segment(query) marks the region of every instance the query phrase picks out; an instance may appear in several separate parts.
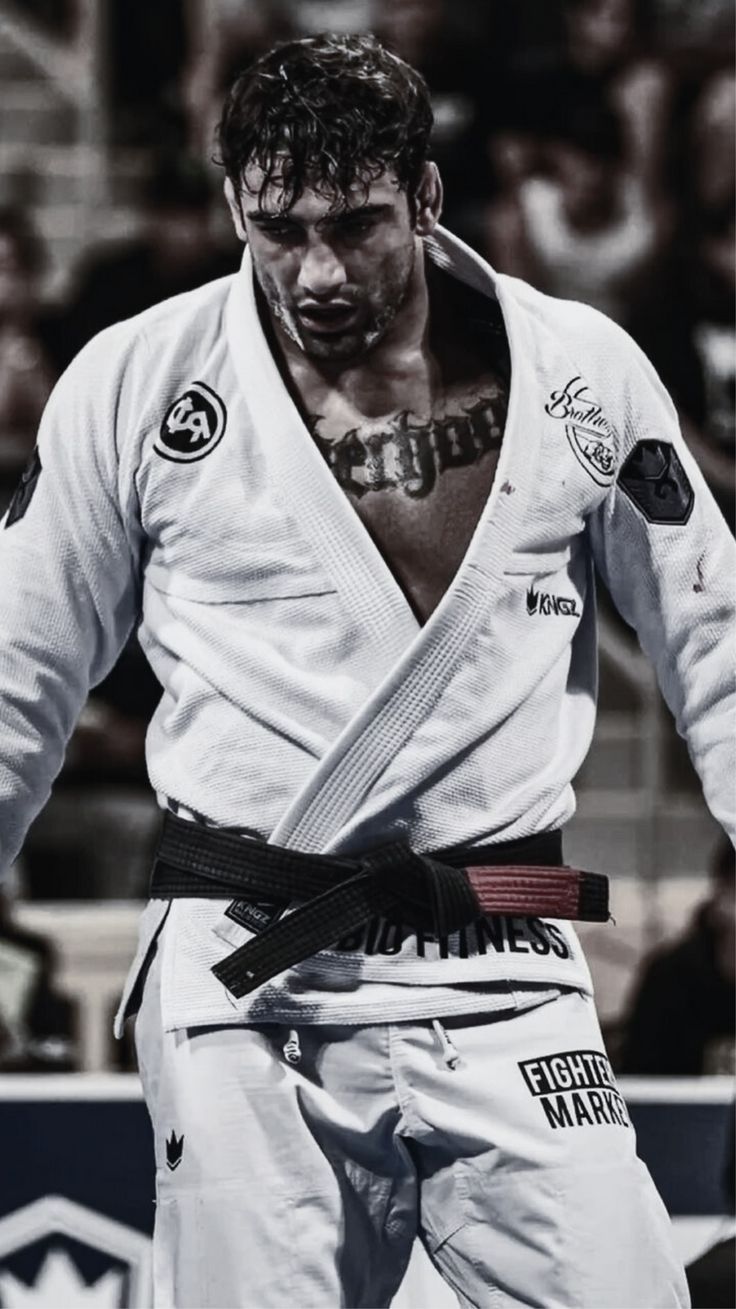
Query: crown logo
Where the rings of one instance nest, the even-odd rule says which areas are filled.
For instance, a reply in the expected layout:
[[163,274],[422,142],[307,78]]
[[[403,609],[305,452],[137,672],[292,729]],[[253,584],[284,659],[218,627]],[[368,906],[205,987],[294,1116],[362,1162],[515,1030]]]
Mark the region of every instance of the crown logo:
[[539,605],[539,593],[534,591],[533,586],[531,586],[527,591],[526,598],[527,612],[530,616],[537,612]]
[[181,1161],[183,1150],[184,1135],[177,1137],[175,1132],[172,1128],[171,1136],[166,1142],[167,1167],[172,1171],[176,1169]]
[[114,1270],[104,1273],[94,1284],[87,1284],[80,1274],[75,1264],[63,1250],[54,1250],[48,1253],[34,1283],[30,1285],[21,1282],[8,1272],[0,1273],[0,1293],[3,1305],[10,1309],[44,1309],[49,1306],[78,1306],[85,1309],[113,1309],[121,1303],[122,1275]]

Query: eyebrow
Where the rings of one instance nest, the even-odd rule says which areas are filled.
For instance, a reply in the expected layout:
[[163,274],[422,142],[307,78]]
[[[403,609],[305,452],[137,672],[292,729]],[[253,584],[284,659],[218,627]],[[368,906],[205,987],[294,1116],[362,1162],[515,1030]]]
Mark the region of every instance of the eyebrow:
[[[317,226],[326,223],[338,224],[350,221],[355,218],[380,217],[387,213],[392,207],[387,203],[368,203],[363,205],[340,210],[333,214],[329,213],[319,220]],[[292,216],[288,213],[270,213],[261,209],[256,209],[246,213],[246,217],[256,223],[265,226],[288,223],[298,226],[303,226],[301,220]]]

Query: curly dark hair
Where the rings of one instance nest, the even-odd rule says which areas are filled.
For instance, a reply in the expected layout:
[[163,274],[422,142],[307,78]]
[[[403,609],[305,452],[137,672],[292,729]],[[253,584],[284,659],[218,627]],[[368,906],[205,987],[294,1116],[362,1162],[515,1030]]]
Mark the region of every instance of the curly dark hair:
[[240,200],[244,168],[254,162],[265,172],[258,199],[276,177],[283,188],[281,203],[285,212],[298,200],[307,185],[334,196],[335,208],[355,183],[366,188],[387,169],[393,169],[400,187],[413,199],[428,153],[433,118],[427,85],[421,75],[372,36],[325,34],[275,45],[239,75],[228,94],[218,129],[219,159]]

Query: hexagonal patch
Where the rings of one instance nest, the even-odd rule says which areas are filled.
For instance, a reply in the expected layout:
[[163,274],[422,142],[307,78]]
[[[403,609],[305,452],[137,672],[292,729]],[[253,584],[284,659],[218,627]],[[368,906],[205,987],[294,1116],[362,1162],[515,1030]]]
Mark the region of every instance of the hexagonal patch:
[[143,1309],[151,1303],[151,1241],[145,1234],[61,1196],[48,1195],[0,1218],[0,1304],[6,1309],[59,1309],[63,1306],[94,1309]]
[[687,523],[694,505],[694,493],[686,473],[672,444],[656,439],[640,440],[623,465],[619,477],[619,484],[634,506],[650,523],[680,525]]

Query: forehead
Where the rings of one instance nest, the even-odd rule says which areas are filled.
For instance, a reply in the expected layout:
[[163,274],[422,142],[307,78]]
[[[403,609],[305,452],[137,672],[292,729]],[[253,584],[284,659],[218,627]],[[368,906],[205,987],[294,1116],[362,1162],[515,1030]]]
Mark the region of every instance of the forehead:
[[[386,170],[368,184],[357,181],[344,192],[337,192],[318,183],[306,185],[300,196],[289,209],[290,216],[303,221],[316,221],[337,210],[349,209],[365,205],[387,205],[395,203],[400,192],[400,186],[394,170]],[[251,162],[243,173],[243,197],[248,203],[248,209],[260,208],[264,213],[280,213],[284,207],[284,185],[282,177],[277,172],[273,174],[262,196],[261,191],[266,175],[260,165]]]

